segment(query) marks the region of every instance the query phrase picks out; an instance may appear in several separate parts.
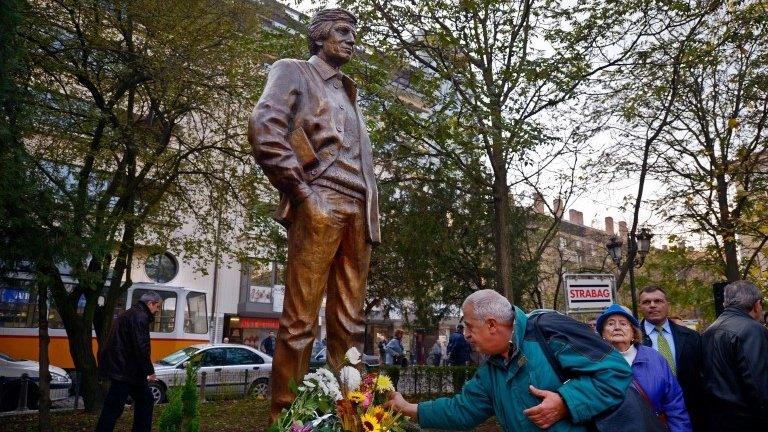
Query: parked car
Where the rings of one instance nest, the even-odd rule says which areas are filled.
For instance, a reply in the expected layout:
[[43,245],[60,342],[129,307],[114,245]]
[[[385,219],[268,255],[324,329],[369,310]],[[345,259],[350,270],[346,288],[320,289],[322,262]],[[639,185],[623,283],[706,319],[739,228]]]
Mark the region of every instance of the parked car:
[[[35,361],[19,359],[14,358],[4,353],[0,353],[0,411],[12,411],[18,408],[22,385],[22,375],[27,374],[29,378],[27,390],[27,409],[37,409],[39,405],[39,363]],[[72,380],[64,369],[49,364],[50,382],[50,397],[51,401],[66,399],[69,395],[69,390],[72,385]]]
[[272,367],[272,357],[250,346],[238,344],[199,344],[184,348],[169,355],[155,363],[156,381],[149,383],[156,403],[167,402],[167,392],[170,387],[182,385],[185,378],[185,369],[189,362],[193,362],[199,365],[198,376],[198,384],[201,383],[202,372],[206,373],[205,389],[207,394],[229,392],[233,393],[246,391],[250,394],[266,396],[269,394],[269,379]]
[[[324,366],[327,362],[326,354],[327,350],[327,347],[323,347],[318,350],[312,354],[309,365],[309,369],[313,371],[320,367]],[[380,366],[380,356],[374,355],[362,354],[361,359],[362,362],[368,369]]]

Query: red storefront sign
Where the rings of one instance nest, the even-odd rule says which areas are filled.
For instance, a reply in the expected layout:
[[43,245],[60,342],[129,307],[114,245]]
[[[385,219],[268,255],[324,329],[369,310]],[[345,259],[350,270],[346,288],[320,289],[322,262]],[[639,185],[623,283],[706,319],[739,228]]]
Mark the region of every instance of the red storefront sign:
[[279,320],[276,318],[262,318],[242,317],[239,319],[240,327],[243,328],[264,328],[279,329]]

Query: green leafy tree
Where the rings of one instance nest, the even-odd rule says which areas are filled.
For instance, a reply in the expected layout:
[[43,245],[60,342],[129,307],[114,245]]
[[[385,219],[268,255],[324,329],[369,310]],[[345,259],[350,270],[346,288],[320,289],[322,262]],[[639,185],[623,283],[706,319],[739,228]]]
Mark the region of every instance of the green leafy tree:
[[[188,259],[201,259],[247,247],[242,240],[259,240],[246,234],[261,229],[258,218],[244,218],[249,212],[223,211],[224,206],[256,212],[267,182],[251,168],[252,162],[244,135],[245,119],[256,98],[272,54],[297,44],[293,38],[264,33],[259,6],[248,1],[76,1],[30,1],[27,19],[19,30],[20,38],[27,47],[28,79],[17,101],[24,111],[27,128],[20,137],[20,153],[27,155],[29,177],[38,179],[43,195],[22,219],[44,244],[44,253],[34,255],[21,250],[20,256],[32,262],[35,270],[49,281],[52,299],[66,329],[75,366],[81,373],[86,409],[96,410],[102,399],[96,376],[96,360],[91,348],[91,330],[95,329],[100,348],[109,332],[115,306],[130,284],[137,243],[165,250],[173,239]],[[197,231],[179,239],[179,228],[193,222]],[[77,310],[82,297],[86,307]],[[67,282],[67,272],[76,282]]]
[[[731,281],[747,277],[768,240],[759,212],[760,204],[766,195],[765,156],[768,149],[762,135],[766,125],[765,46],[767,41],[765,6],[762,2],[723,2],[687,3],[670,3],[665,11],[667,21],[676,24],[659,33],[656,41],[640,48],[611,91],[620,108],[613,113],[620,117],[616,145],[605,150],[598,164],[612,167],[613,173],[621,177],[640,175],[632,232],[636,232],[645,176],[663,185],[651,198],[650,203],[667,221],[677,226],[676,235],[692,235],[705,238],[710,261],[724,278]],[[620,283],[627,270],[626,265],[619,279]],[[739,258],[740,238],[744,243]]]
[[[398,71],[382,103],[379,119],[388,136],[384,142],[400,147],[403,157],[392,162],[412,165],[411,174],[418,174],[424,164],[434,162],[461,173],[461,184],[449,183],[460,190],[484,196],[492,205],[488,214],[493,248],[494,287],[516,303],[521,300],[514,271],[524,247],[516,244],[519,239],[512,235],[512,227],[528,225],[523,214],[512,210],[511,193],[514,186],[534,188],[536,174],[566,154],[575,151],[572,131],[578,126],[565,120],[579,105],[580,89],[602,72],[618,64],[640,39],[647,36],[648,22],[638,10],[644,5],[637,1],[619,5],[614,2],[565,3],[550,1],[438,1],[420,2],[365,0],[357,2],[342,2],[358,13],[362,23],[364,41],[388,57],[388,65]],[[444,176],[431,181],[446,181]]]
[[[768,141],[764,140],[768,120],[768,18],[763,2],[743,2],[738,4],[723,5],[711,14],[686,55],[693,59],[683,71],[678,102],[672,107],[676,122],[661,138],[660,145],[651,153],[656,162],[651,169],[653,174],[667,185],[666,190],[654,203],[670,221],[677,222],[692,233],[705,236],[709,242],[710,258],[729,282],[747,277],[756,257],[763,249],[768,239],[768,232],[756,210],[768,195]],[[739,256],[739,237],[750,237],[751,248],[742,248],[743,260]]]

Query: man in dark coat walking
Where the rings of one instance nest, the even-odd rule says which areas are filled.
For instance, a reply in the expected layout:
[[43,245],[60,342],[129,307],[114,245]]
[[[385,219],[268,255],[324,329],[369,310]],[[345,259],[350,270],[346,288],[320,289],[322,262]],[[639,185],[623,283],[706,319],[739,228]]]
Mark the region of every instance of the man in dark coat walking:
[[768,330],[759,323],[763,313],[763,299],[761,293],[754,284],[746,281],[735,281],[726,286],[724,290],[724,311],[702,335],[702,344],[705,354],[703,364],[704,385],[709,399],[710,430],[721,432],[750,432],[765,431],[768,424]]
[[109,378],[111,382],[96,428],[96,432],[113,432],[117,419],[121,416],[128,396],[132,397],[134,412],[132,432],[143,432],[151,430],[154,400],[147,381],[155,381],[155,374],[150,353],[150,326],[154,319],[154,315],[161,307],[162,298],[155,291],[148,291],[141,296],[139,301],[115,320],[100,362],[100,368],[103,374]]
[[664,290],[657,286],[649,286],[642,289],[640,295],[640,310],[644,318],[641,322],[641,328],[643,335],[643,344],[653,348],[667,358],[670,368],[675,374],[682,389],[686,407],[689,414],[694,432],[707,431],[705,409],[705,403],[701,375],[702,352],[700,335],[695,331],[675,323],[669,319],[669,303]]

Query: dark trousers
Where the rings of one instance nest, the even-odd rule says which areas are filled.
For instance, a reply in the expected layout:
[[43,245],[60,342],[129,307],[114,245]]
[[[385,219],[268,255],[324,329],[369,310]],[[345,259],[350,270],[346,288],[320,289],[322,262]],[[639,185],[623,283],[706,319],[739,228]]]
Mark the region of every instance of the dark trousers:
[[119,417],[122,415],[128,396],[132,397],[134,414],[132,432],[147,432],[151,430],[154,401],[147,382],[138,384],[112,380],[96,427],[95,432],[112,432]]
[[365,326],[363,310],[371,247],[366,240],[365,203],[327,188],[315,187],[321,201],[315,208],[308,205],[311,197],[294,209],[295,215],[288,232],[288,256],[285,295],[272,370],[272,394],[271,417],[274,421],[282,409],[290,405],[294,397],[289,385],[291,380],[299,384],[307,370],[323,295],[326,294],[327,357],[329,364],[336,370],[341,367],[346,350],[355,345],[361,353]]

